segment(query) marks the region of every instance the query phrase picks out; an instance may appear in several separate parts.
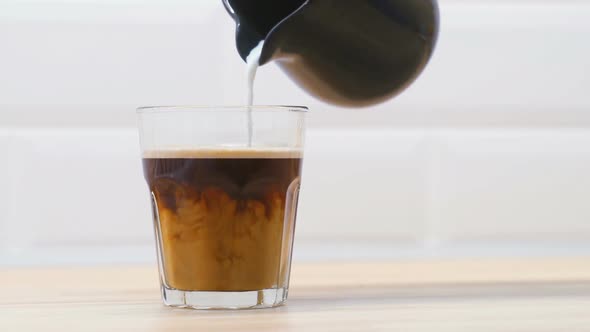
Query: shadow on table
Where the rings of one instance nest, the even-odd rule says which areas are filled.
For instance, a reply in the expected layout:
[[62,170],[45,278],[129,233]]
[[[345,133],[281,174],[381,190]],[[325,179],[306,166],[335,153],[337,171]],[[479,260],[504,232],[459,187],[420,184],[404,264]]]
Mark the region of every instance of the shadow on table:
[[323,287],[318,289],[308,288],[298,290],[296,289],[291,292],[289,302],[291,309],[297,308],[299,303],[305,303],[307,308],[311,305],[316,304],[326,306],[368,303],[372,304],[383,303],[395,303],[400,304],[418,302],[428,302],[478,300],[490,301],[496,299],[541,298],[570,297],[577,297],[590,298],[590,281],[580,281],[578,282],[554,282],[499,283],[489,284],[482,283],[464,284],[445,284],[411,285],[404,286],[398,284],[394,286],[383,285],[375,286],[362,286],[345,290],[340,287],[331,289]]

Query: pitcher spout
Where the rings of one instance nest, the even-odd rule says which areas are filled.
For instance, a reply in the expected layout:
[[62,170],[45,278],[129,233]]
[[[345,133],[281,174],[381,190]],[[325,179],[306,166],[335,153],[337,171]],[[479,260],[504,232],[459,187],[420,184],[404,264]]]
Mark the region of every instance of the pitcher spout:
[[[224,7],[237,24],[236,35],[236,44],[239,55],[245,61],[250,53],[261,41],[266,40],[269,34],[273,33],[282,21],[286,19],[310,0],[222,0]],[[273,44],[269,44],[265,43],[263,54],[260,64],[268,62],[273,53]]]

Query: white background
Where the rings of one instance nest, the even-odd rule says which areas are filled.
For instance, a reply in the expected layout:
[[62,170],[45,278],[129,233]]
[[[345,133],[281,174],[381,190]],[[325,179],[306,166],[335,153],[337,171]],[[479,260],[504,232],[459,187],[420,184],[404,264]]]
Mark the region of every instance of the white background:
[[[401,97],[372,109],[342,110],[309,98],[272,65],[261,68],[256,85],[256,101],[261,104],[305,104],[312,109],[297,235],[296,259],[343,259],[354,257],[373,259],[435,256],[498,255],[576,255],[590,252],[590,2],[579,0],[441,0],[442,30],[436,54],[421,78]],[[234,48],[234,25],[218,0],[194,1],[73,0],[28,1],[0,0],[0,216],[0,264],[37,264],[99,262],[140,262],[153,260],[152,233],[146,189],[141,175],[134,109],[140,105],[169,104],[243,104],[245,99],[245,69]]]

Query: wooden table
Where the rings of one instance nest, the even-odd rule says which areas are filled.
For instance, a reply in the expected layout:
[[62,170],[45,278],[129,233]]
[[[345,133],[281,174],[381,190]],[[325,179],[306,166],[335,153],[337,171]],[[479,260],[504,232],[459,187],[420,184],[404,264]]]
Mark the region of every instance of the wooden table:
[[264,310],[208,312],[166,308],[160,303],[155,267],[109,267],[0,270],[0,331],[247,331],[505,331],[590,331],[590,258],[566,259],[445,261],[350,264],[297,264],[293,270],[290,303],[285,307]]

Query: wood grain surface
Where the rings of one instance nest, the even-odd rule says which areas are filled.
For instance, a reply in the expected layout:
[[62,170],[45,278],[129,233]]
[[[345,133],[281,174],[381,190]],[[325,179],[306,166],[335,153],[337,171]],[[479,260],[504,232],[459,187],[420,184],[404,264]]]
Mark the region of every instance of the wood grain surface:
[[274,309],[239,311],[196,311],[163,307],[159,297],[156,268],[152,266],[125,266],[70,268],[18,269],[0,269],[0,331],[397,331],[590,331],[590,258],[565,259],[435,261],[380,263],[297,264],[293,271],[289,305]]

